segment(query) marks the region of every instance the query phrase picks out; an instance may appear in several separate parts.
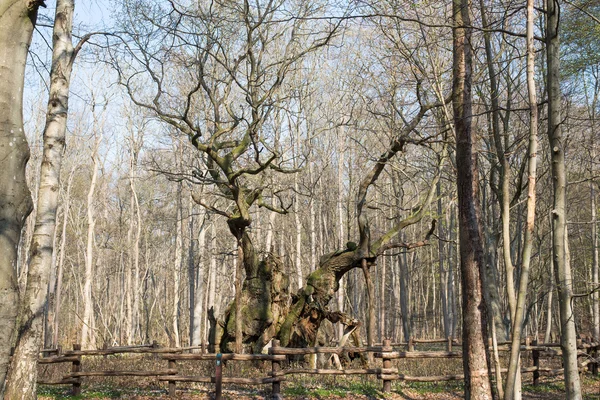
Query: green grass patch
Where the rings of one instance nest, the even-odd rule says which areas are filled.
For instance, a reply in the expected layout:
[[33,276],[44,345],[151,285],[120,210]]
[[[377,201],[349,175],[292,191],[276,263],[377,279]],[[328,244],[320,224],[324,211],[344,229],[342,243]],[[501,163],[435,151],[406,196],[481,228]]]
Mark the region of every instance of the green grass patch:
[[71,393],[71,387],[58,386],[40,385],[37,390],[38,396],[42,396],[50,398],[54,400],[69,399],[69,400],[88,399],[98,399],[107,398],[114,399],[123,398],[124,395],[140,395],[149,396],[158,395],[156,396],[164,395],[164,390],[159,393],[145,389],[119,389],[109,386],[101,386],[90,388],[82,388],[82,395],[74,396]]
[[463,391],[463,381],[450,381],[448,382],[404,382],[398,383],[394,389],[395,391],[402,392],[402,389],[411,389],[419,394],[436,393],[443,393],[451,391]]
[[525,384],[522,386],[523,392],[536,393],[540,393],[565,392],[564,382],[560,381],[555,382],[549,382],[540,384],[536,386],[529,384]]
[[383,395],[379,389],[371,383],[354,382],[340,383],[342,384],[315,386],[317,385],[309,385],[295,384],[292,386],[286,386],[283,390],[284,396],[306,396],[320,398],[324,399],[332,396],[345,397],[353,395],[362,395],[370,397],[382,397]]

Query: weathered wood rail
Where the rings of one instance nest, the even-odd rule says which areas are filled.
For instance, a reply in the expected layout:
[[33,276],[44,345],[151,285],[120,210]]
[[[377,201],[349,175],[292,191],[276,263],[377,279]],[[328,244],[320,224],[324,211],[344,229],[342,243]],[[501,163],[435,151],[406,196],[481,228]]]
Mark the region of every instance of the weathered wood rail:
[[[412,339],[405,343],[392,343],[388,339],[378,346],[288,348],[279,346],[279,341],[274,340],[267,354],[213,354],[205,353],[205,346],[177,348],[163,348],[154,343],[150,345],[116,347],[93,350],[81,350],[81,345],[75,344],[72,350],[52,349],[42,349],[38,364],[71,363],[71,371],[58,380],[39,380],[37,384],[54,385],[72,385],[72,395],[80,395],[84,377],[110,377],[125,376],[154,377],[161,382],[167,382],[169,395],[175,396],[177,382],[214,383],[218,399],[222,384],[256,385],[271,384],[274,398],[280,398],[281,382],[285,381],[287,376],[300,374],[327,375],[375,375],[382,383],[382,392],[391,392],[391,382],[397,380],[415,382],[440,382],[464,379],[462,374],[457,374],[434,376],[413,376],[402,373],[397,366],[393,367],[393,361],[401,359],[442,359],[461,358],[462,352],[453,350],[453,346],[460,347],[460,343],[452,339]],[[166,368],[146,371],[120,370],[84,371],[82,367],[82,357],[103,357],[127,353],[132,354],[154,354],[160,360],[167,363]],[[373,353],[377,366],[368,365],[364,368],[337,369],[281,367],[292,357],[320,354],[338,356],[347,353]],[[563,373],[563,369],[559,369],[540,366],[540,360],[555,357],[561,354],[560,345],[556,343],[539,344],[526,340],[520,349],[524,354],[531,353],[532,366],[522,367],[522,373],[533,373],[533,384],[537,385],[541,374],[555,375]],[[271,370],[266,377],[222,377],[222,361],[254,361],[271,362]],[[202,375],[194,376],[182,375],[177,367],[178,361],[208,361],[216,362],[215,373],[209,376]],[[598,352],[600,344],[596,343],[587,344],[579,343],[579,355],[582,359],[581,368],[587,368],[593,375],[598,375]],[[439,344],[445,345],[445,350],[415,350],[418,344],[434,345]],[[498,350],[507,352],[510,348],[509,342],[499,343]],[[503,368],[500,372],[504,373],[508,370]]]

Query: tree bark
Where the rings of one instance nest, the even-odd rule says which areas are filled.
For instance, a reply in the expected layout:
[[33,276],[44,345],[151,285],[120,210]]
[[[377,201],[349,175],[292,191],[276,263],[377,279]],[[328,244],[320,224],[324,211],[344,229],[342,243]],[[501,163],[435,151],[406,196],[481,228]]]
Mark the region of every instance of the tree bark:
[[173,344],[176,348],[181,346],[180,337],[180,306],[181,276],[181,272],[183,265],[183,212],[182,195],[183,189],[182,184],[180,181],[178,184],[177,194],[176,225],[175,252],[174,256],[173,281],[173,292],[171,318]]
[[191,346],[198,346],[202,344],[203,340],[202,329],[204,310],[203,305],[205,296],[207,289],[204,285],[205,263],[205,253],[207,224],[206,211],[202,208],[199,215],[200,231],[198,237],[198,258],[197,267],[195,271],[195,280],[193,308],[193,317],[191,325]]
[[472,147],[472,129],[471,125],[472,113],[471,85],[472,73],[472,57],[470,45],[471,36],[470,19],[470,3],[466,0],[453,0],[454,27],[453,32],[453,103],[456,138],[457,193],[459,206],[460,254],[462,278],[463,318],[463,360],[465,388],[465,399],[492,400],[492,393],[489,372],[489,354],[487,348],[487,329],[486,308],[481,289],[481,274],[484,267],[482,242],[474,191],[474,171]]
[[95,217],[95,213],[94,198],[97,181],[99,161],[99,148],[102,138],[102,132],[98,132],[96,123],[94,123],[94,128],[95,142],[92,151],[91,181],[87,196],[87,235],[85,259],[85,281],[83,291],[83,298],[84,308],[82,322],[81,341],[82,349],[88,349],[95,344],[94,319],[93,301],[92,292],[92,284],[94,275],[93,262],[94,239],[96,222]]
[[[497,77],[493,62],[494,58],[491,41],[491,34],[487,20],[486,11],[483,0],[480,0],[480,9],[483,27],[487,29],[484,33],[484,39],[486,54],[486,60],[489,78],[490,79],[492,128],[496,152],[500,166],[500,181],[501,189],[499,195],[501,210],[504,261],[507,271],[507,279],[511,284],[507,284],[510,304],[512,304],[511,292],[514,297],[514,289],[512,275],[514,269],[510,257],[510,201],[509,184],[510,166],[508,158],[508,153],[504,148],[501,137],[499,95]],[[488,310],[498,338],[503,341],[508,339],[508,333],[503,320],[503,311],[500,303],[498,285],[497,270],[490,270],[496,266],[490,264],[485,270],[489,270],[486,277],[487,287],[483,287],[488,305]]]
[[[445,243],[446,237],[442,222],[440,222],[439,233],[440,240],[438,246],[439,279],[440,295],[442,310],[443,327],[444,331],[444,337],[448,337],[451,336],[451,323],[450,318],[451,318],[448,305],[448,270],[444,267],[445,263]],[[437,203],[437,210],[438,218],[443,222],[443,214],[441,192],[441,182],[438,182],[436,190],[436,194],[438,198]]]
[[[593,336],[594,342],[598,343],[600,340],[600,297],[597,289],[600,285],[599,272],[599,245],[597,225],[596,196],[596,192],[595,187],[596,183],[592,180],[590,183],[590,196],[591,218],[592,252],[592,286],[593,290],[592,295],[592,304]],[[592,128],[591,143],[591,150],[590,159],[595,160],[596,156],[596,152],[594,140],[594,131]],[[592,109],[592,121],[595,121],[595,113],[596,101],[594,101]],[[595,169],[593,162],[591,165],[591,176],[594,176]]]
[[49,297],[47,306],[48,310],[48,325],[51,321],[53,326],[49,329],[51,336],[47,334],[48,340],[45,346],[49,348],[54,348],[58,345],[59,317],[59,313],[61,305],[63,276],[67,235],[66,231],[68,220],[68,215],[70,210],[71,190],[77,164],[73,164],[72,168],[70,169],[63,207],[65,215],[62,222],[61,235],[61,239],[58,259],[56,269],[56,281],[54,291],[55,297]]
[[512,327],[512,343],[504,396],[505,400],[521,399],[520,360],[520,346],[525,314],[528,281],[533,244],[533,239],[535,224],[537,151],[538,145],[537,141],[538,111],[535,77],[534,15],[534,0],[527,0],[527,83],[530,113],[528,159],[528,187],[526,228],[524,236],[524,245],[522,251],[522,263],[518,294]]
[[60,172],[65,145],[70,79],[73,62],[75,55],[71,37],[74,2],[70,0],[58,0],[56,10],[53,37],[53,46],[52,67],[50,75],[51,84],[44,133],[44,147],[39,190],[37,198],[37,206],[36,221],[30,249],[31,255],[26,288],[20,302],[16,346],[7,378],[5,399],[36,399],[37,365],[38,354],[42,344],[44,309],[54,249],[54,238],[59,195]]
[[[363,272],[367,290],[367,346],[373,346],[374,344],[376,327],[375,299],[375,290],[374,286],[368,266],[366,258],[361,261],[361,268]],[[368,355],[370,363],[372,360],[372,354]]]
[[3,392],[4,384],[9,361],[18,307],[18,288],[16,272],[18,255],[18,248],[22,228],[33,207],[31,196],[26,184],[25,170],[29,155],[29,150],[23,129],[23,119],[22,114],[23,102],[22,95],[24,84],[24,76],[28,50],[37,16],[37,9],[42,2],[26,0],[0,0],[0,169],[2,173],[0,177],[0,302],[0,383],[0,392]]
[[564,372],[566,398],[574,400],[582,399],[581,388],[577,364],[577,351],[575,323],[572,299],[573,284],[570,263],[567,257],[568,236],[567,229],[566,198],[567,181],[565,159],[565,139],[562,132],[560,76],[560,55],[559,32],[560,8],[558,0],[548,0],[547,4],[546,31],[547,65],[548,117],[548,134],[551,153],[552,175],[554,191],[552,218],[553,242],[553,263],[557,287],[560,313],[561,337],[561,344]]

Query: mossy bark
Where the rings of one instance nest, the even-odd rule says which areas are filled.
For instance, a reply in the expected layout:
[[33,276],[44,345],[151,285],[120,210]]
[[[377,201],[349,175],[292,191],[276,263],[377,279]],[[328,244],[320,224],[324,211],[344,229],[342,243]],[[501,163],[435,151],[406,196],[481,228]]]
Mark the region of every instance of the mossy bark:
[[[346,325],[357,325],[358,321],[351,318],[340,312],[332,312],[327,307],[339,288],[340,279],[351,269],[360,267],[362,258],[357,250],[339,251],[322,257],[319,268],[308,276],[306,285],[294,294],[288,293],[289,281],[283,270],[281,259],[270,253],[266,260],[258,261],[249,237],[245,235],[243,240],[244,252],[244,266],[247,274],[243,285],[241,309],[244,351],[260,352],[273,337],[279,339],[282,346],[299,347],[317,344],[319,329],[323,321],[340,322]],[[235,300],[229,306],[220,319],[211,318],[211,346],[224,352],[234,351],[235,335]],[[368,260],[368,267],[374,264],[375,258]]]

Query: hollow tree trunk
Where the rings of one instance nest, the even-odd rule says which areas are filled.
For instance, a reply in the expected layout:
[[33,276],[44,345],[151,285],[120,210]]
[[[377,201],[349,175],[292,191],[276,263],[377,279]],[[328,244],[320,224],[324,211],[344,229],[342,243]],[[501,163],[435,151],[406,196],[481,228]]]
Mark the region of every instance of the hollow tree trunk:
[[[265,260],[259,261],[252,242],[248,234],[244,232],[240,241],[242,259],[238,261],[245,274],[240,294],[236,301],[232,302],[219,320],[213,319],[211,323],[211,343],[220,345],[220,350],[230,352],[236,350],[241,341],[243,350],[249,352],[260,352],[263,348],[276,334],[286,313],[289,296],[289,280],[283,271],[283,266],[280,259],[270,253]],[[239,323],[242,328],[241,340],[236,344],[237,327]],[[236,305],[239,301],[240,307],[236,314]],[[241,316],[238,322],[237,314]]]

